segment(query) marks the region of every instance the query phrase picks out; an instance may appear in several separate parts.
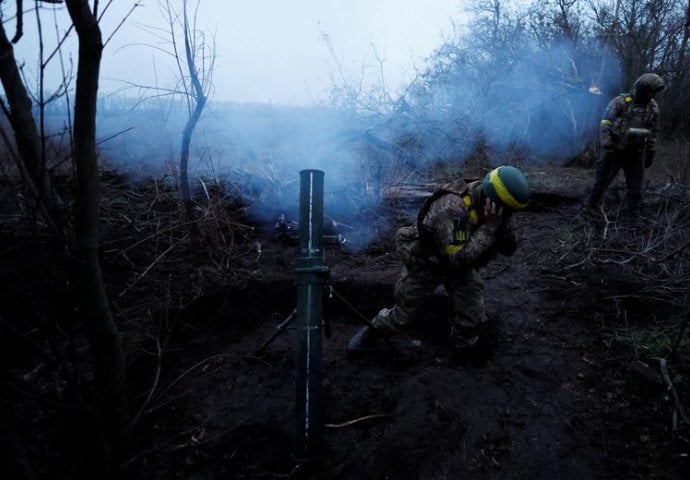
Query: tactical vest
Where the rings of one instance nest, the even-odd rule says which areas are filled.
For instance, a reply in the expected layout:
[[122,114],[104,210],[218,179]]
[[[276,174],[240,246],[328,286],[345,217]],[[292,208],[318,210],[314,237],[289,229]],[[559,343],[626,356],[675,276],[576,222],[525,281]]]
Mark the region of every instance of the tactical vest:
[[654,125],[654,112],[651,101],[646,105],[642,106],[634,103],[632,95],[628,94],[621,94],[626,106],[625,110],[620,117],[613,122],[612,131],[620,140],[619,148],[643,148],[651,136]]
[[[468,219],[472,228],[476,228],[479,222],[479,212],[474,204],[468,187],[461,192],[445,189],[440,189],[436,191],[426,199],[419,211],[417,218],[417,228],[420,242],[422,246],[427,252],[434,253],[438,247],[435,242],[432,232],[429,231],[424,224],[424,220],[434,202],[443,196],[448,195],[455,195],[462,198],[464,204],[468,215]],[[453,235],[453,244],[444,247],[444,253],[451,254],[462,249],[467,243],[469,234],[466,222],[461,223],[459,218],[457,219],[454,226]]]

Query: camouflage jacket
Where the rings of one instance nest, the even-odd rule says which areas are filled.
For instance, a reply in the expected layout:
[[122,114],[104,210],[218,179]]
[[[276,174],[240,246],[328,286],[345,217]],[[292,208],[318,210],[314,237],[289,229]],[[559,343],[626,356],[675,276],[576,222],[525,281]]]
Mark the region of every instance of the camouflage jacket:
[[452,269],[482,267],[499,253],[511,256],[517,246],[517,240],[513,230],[512,218],[505,218],[500,226],[483,223],[483,207],[481,203],[481,180],[469,184],[463,193],[448,193],[435,199],[419,223],[419,228],[425,231],[420,235],[416,228],[403,231],[398,236],[398,246],[402,247],[403,259],[407,262],[411,256],[418,257],[423,256],[429,263]]
[[621,94],[612,99],[608,105],[600,125],[600,143],[602,148],[620,150],[631,148],[638,150],[644,149],[653,153],[656,149],[659,117],[659,108],[657,102],[653,99],[645,105],[639,105],[635,103],[631,94]]

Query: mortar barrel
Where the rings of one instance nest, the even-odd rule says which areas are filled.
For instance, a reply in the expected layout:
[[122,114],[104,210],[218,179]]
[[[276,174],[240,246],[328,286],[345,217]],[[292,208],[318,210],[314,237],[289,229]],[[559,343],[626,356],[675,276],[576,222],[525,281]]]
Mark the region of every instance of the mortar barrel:
[[308,461],[319,458],[322,444],[322,411],[321,398],[323,309],[322,300],[323,284],[329,270],[324,261],[323,244],[323,184],[324,172],[316,170],[304,170],[300,172],[299,253],[294,271],[297,290],[297,312],[298,342],[296,356],[296,423],[295,457],[301,461]]

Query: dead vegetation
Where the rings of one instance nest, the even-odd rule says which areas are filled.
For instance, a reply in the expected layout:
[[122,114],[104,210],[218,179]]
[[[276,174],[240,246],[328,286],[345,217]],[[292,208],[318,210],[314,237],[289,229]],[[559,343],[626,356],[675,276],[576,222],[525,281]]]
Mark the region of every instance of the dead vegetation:
[[[560,230],[557,262],[564,274],[580,287],[595,291],[595,297],[603,309],[600,314],[607,350],[622,348],[630,350],[633,360],[626,378],[631,392],[666,406],[669,441],[683,452],[690,446],[687,437],[690,425],[687,413],[687,374],[690,370],[690,340],[686,334],[690,311],[690,241],[690,186],[672,181],[656,184],[652,183],[645,194],[647,199],[643,214],[638,217],[628,217],[623,209],[622,189],[612,191],[609,200],[594,218],[580,218]],[[674,171],[673,179],[686,177],[687,165],[674,160],[664,166],[666,171]],[[606,363],[612,368],[620,369],[621,365],[606,358]],[[673,382],[680,382],[681,395]]]
[[563,252],[558,262],[566,270],[584,269],[588,266],[611,265],[617,269],[621,275],[640,285],[639,291],[630,294],[646,299],[670,303],[676,305],[687,289],[688,263],[690,212],[687,201],[690,197],[690,187],[674,184],[667,184],[651,194],[652,199],[648,203],[643,217],[627,218],[620,208],[613,210],[600,209],[600,217],[593,222],[584,221],[564,230],[562,240]]

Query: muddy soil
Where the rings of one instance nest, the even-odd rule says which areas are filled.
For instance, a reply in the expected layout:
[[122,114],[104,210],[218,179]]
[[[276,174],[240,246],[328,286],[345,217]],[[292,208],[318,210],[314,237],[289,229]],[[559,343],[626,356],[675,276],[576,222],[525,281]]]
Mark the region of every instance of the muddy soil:
[[[345,347],[349,338],[381,308],[392,304],[393,285],[401,269],[389,229],[369,248],[355,253],[335,244],[325,247],[330,289],[324,290],[324,311],[331,337],[323,339],[322,402],[323,431],[317,458],[307,464],[293,454],[301,439],[295,437],[295,352],[299,337],[293,321],[268,346],[264,346],[295,309],[294,260],[297,248],[268,231],[236,236],[236,251],[245,256],[245,263],[203,289],[188,302],[177,301],[175,292],[195,286],[197,271],[208,268],[178,256],[127,290],[147,262],[138,263],[133,250],[126,265],[116,251],[104,253],[106,278],[120,326],[132,340],[128,345],[130,391],[133,414],[139,414],[133,433],[133,456],[126,470],[128,478],[167,479],[262,479],[285,478],[359,479],[667,479],[688,478],[688,446],[686,425],[671,433],[672,409],[663,395],[644,398],[629,388],[629,366],[641,353],[614,339],[616,330],[650,323],[652,306],[610,298],[628,288],[605,269],[563,268],[562,232],[573,223],[592,172],[563,170],[562,183],[536,191],[531,208],[516,217],[521,246],[511,258],[500,257],[483,269],[486,304],[492,327],[484,356],[468,366],[451,362],[447,341],[448,303],[441,292],[429,305],[429,317],[414,330],[393,339],[395,350],[382,343],[380,350],[358,358],[348,358]],[[52,465],[41,467],[55,478],[67,478],[77,470],[52,458]],[[25,434],[38,432],[51,420],[40,416],[20,427]],[[28,451],[38,466],[49,442],[38,442]],[[680,395],[687,393],[686,372],[679,367],[674,378]]]

